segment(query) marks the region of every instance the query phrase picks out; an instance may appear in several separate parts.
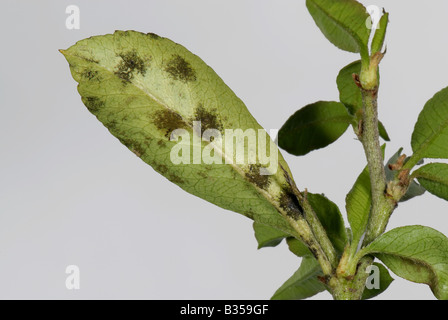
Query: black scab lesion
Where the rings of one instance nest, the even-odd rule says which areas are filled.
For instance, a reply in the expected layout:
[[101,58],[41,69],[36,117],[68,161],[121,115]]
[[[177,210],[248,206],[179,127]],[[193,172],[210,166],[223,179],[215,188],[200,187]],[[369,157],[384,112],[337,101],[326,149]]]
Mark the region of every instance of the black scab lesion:
[[156,112],[153,118],[153,123],[160,131],[164,132],[165,137],[170,138],[171,134],[174,130],[183,128],[187,128],[187,124],[179,114],[171,110],[167,109],[160,111]]
[[168,62],[164,70],[168,73],[171,78],[175,80],[179,80],[185,82],[189,82],[196,81],[196,74],[195,70],[191,67],[190,63],[185,60],[184,58],[179,55],[174,55]]
[[258,186],[260,189],[267,190],[269,186],[271,181],[269,176],[267,175],[261,175],[260,172],[261,165],[257,164],[255,165],[249,165],[249,168],[245,175],[248,181]]
[[81,76],[90,81],[94,79],[99,80],[98,75],[98,71],[94,70],[86,69],[81,74]]
[[93,96],[89,97],[87,97],[83,98],[83,101],[86,106],[90,112],[95,113],[99,111],[104,105],[104,100],[103,102],[100,98]]
[[283,190],[279,198],[280,207],[284,210],[286,211],[287,215],[295,220],[298,220],[303,214],[303,209],[299,203],[296,197],[293,193],[292,190]]
[[136,73],[143,75],[146,73],[147,65],[144,60],[140,57],[135,50],[119,54],[121,60],[116,68],[115,75],[122,79],[124,83],[130,82],[134,77]]
[[208,110],[204,108],[202,104],[199,104],[195,111],[195,112],[194,116],[192,120],[195,121],[200,121],[201,123],[201,137],[205,130],[210,129],[214,129],[220,131],[222,134],[223,130],[223,126],[218,116],[217,110],[216,109]]

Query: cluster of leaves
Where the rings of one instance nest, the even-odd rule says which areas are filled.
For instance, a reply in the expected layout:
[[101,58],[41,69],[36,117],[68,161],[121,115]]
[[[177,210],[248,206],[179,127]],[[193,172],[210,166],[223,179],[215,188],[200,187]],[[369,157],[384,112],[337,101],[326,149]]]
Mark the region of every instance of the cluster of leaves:
[[[85,105],[123,144],[162,175],[186,191],[225,209],[240,213],[254,220],[255,235],[260,248],[278,245],[285,238],[291,252],[302,258],[301,267],[274,294],[273,299],[304,299],[328,288],[319,280],[322,270],[314,254],[303,241],[302,237],[294,226],[301,209],[291,190],[291,173],[286,162],[277,149],[280,169],[270,175],[262,175],[259,170],[267,168],[258,159],[256,164],[237,164],[234,153],[227,150],[216,140],[207,141],[199,140],[200,152],[212,153],[230,161],[225,164],[208,163],[196,164],[193,153],[191,163],[174,164],[170,158],[170,152],[178,143],[191,143],[190,139],[171,139],[171,131],[181,128],[186,131],[194,142],[194,136],[201,136],[206,129],[262,129],[241,101],[210,67],[199,58],[180,45],[151,33],[145,34],[133,31],[118,31],[113,34],[88,38],[62,52],[69,63],[73,78],[79,83],[78,90]],[[343,68],[337,78],[340,102],[320,101],[302,108],[289,118],[279,132],[279,146],[291,154],[302,155],[330,144],[339,138],[351,124],[356,133],[363,110],[361,93],[352,76],[359,73],[382,50],[388,21],[388,14],[384,13],[372,38],[366,23],[369,15],[361,4],[353,0],[307,0],[306,5],[317,25],[328,39],[340,49],[360,54],[361,59]],[[437,298],[448,299],[448,238],[427,226],[408,226],[389,231],[358,251],[355,256],[373,255],[385,264],[378,264],[382,281],[380,289],[365,290],[363,298],[369,298],[385,290],[392,280],[387,268],[399,276],[415,282],[429,284]],[[339,207],[323,195],[307,193],[307,200],[315,212],[340,258],[347,245],[358,245],[366,229],[372,200],[369,171],[367,166],[359,176],[346,198],[346,209],[350,228],[346,228]],[[403,159],[400,149],[386,164],[387,179],[392,182],[402,170],[411,170],[424,158],[448,158],[448,89],[444,89],[427,102],[418,119],[411,142],[414,153],[411,157]],[[422,194],[425,190],[448,201],[448,165],[443,163],[431,163],[411,172],[409,187],[403,201]],[[380,136],[387,142],[389,137],[383,125],[379,123]],[[194,130],[193,121],[201,121],[204,130]],[[258,150],[249,146],[244,152],[246,156]]]

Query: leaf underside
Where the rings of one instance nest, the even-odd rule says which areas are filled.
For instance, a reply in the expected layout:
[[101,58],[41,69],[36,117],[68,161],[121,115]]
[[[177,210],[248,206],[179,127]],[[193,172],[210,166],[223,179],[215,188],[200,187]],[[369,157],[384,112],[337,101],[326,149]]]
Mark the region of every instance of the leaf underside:
[[448,240],[445,235],[431,228],[422,226],[406,226],[394,229],[382,235],[375,240],[368,246],[362,250],[364,254],[372,254],[377,257],[392,271],[397,275],[405,279],[415,282],[428,284],[431,288],[435,296],[439,299],[448,300]]
[[[278,154],[278,170],[268,169],[266,164],[260,162],[258,147],[247,144],[244,149],[244,157],[255,154],[257,162],[237,164],[237,153],[224,148],[218,139],[212,142],[199,139],[206,129],[214,129],[223,134],[225,129],[258,130],[264,130],[252,116],[243,103],[209,66],[182,46],[170,40],[151,33],[147,34],[133,31],[117,31],[113,34],[92,37],[78,42],[67,50],[60,50],[68,61],[73,78],[79,83],[78,90],[87,109],[97,117],[117,139],[158,172],[186,191],[225,209],[240,213],[262,224],[271,226],[290,235],[298,236],[283,217],[289,214],[295,202],[289,185],[280,166],[291,175],[288,166],[276,146],[273,152]],[[187,163],[174,164],[170,154],[175,147],[180,149],[179,155],[191,150]],[[201,154],[216,155],[224,164],[200,162]],[[175,129],[183,129],[189,136],[182,135],[176,142],[169,138]],[[268,148],[274,144],[267,134],[264,139]],[[261,175],[261,169],[271,170],[270,175]],[[193,121],[201,121],[201,128],[193,127]],[[199,165],[194,163],[198,159],[194,146],[199,150]],[[225,164],[227,160],[233,164]]]

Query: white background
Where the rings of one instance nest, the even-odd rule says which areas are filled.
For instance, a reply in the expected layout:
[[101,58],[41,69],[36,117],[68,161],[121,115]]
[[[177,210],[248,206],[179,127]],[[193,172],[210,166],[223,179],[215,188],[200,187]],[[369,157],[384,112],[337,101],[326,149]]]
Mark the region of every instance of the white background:
[[[293,112],[305,105],[320,100],[338,100],[335,77],[342,67],[357,59],[356,55],[340,51],[325,39],[307,12],[304,1],[229,0],[64,1],[2,1],[0,15],[2,69],[0,73],[0,298],[79,299],[268,299],[282,283],[294,273],[301,261],[291,254],[283,242],[278,248],[257,250],[250,220],[212,205],[183,191],[158,174],[118,142],[83,106],[64,58],[57,50],[67,48],[80,39],[119,30],[153,32],[182,44],[212,67],[247,105],[252,114],[266,129],[279,128]],[[385,151],[388,158],[401,146],[408,156],[411,152],[409,142],[415,121],[425,102],[448,84],[447,33],[446,21],[448,1],[377,1],[362,3],[385,6],[390,15],[387,43],[388,52],[381,67],[380,116],[392,139]],[[343,209],[345,196],[365,164],[362,148],[350,130],[342,138],[327,148],[299,158],[284,154],[295,176],[299,188],[325,194]],[[448,234],[448,203],[429,194],[400,205],[390,221],[389,228],[405,225],[420,224],[430,226]],[[428,286],[410,283],[395,277],[395,281],[381,299],[434,299]],[[70,291],[65,288],[65,267],[71,264],[79,265],[81,272],[81,290]],[[65,8],[72,3],[81,9],[81,30],[67,30]],[[322,293],[314,298],[330,299],[329,293]]]

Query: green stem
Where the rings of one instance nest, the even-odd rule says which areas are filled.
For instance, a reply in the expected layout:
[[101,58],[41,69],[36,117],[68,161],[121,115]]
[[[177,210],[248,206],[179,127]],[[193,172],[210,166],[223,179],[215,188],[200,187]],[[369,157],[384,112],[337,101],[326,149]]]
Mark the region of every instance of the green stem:
[[353,276],[349,277],[334,277],[330,280],[329,285],[332,290],[332,295],[335,300],[361,300],[365,288],[365,284],[367,279],[369,275],[366,271],[369,266],[373,263],[373,257],[367,256],[361,259],[358,265],[357,273]]
[[[386,192],[387,183],[384,166],[383,153],[379,141],[377,97],[379,84],[378,65],[383,57],[382,53],[377,53],[372,56],[369,64],[363,63],[360,75],[358,79],[358,85],[361,89],[363,105],[362,121],[358,135],[363,146],[368,165],[371,185],[371,194],[372,198],[370,214],[363,243],[363,247],[367,245],[384,232],[388,223],[390,217],[396,205],[396,200],[389,197]],[[363,257],[357,254],[357,243],[352,243],[352,247],[347,248],[346,257],[342,259],[335,276],[330,279],[329,285],[332,290],[334,298],[340,300],[342,299],[357,300],[361,299],[365,286],[365,282],[368,276],[365,271],[373,262],[373,258],[368,256]]]
[[368,164],[371,184],[372,203],[369,221],[364,240],[364,245],[368,244],[385,231],[387,224],[396,204],[393,200],[385,196],[386,186],[386,177],[384,167],[384,162],[383,155],[379,141],[378,121],[377,100],[378,89],[376,88],[372,90],[366,90],[362,89],[363,105],[363,114],[361,140],[363,145]]

